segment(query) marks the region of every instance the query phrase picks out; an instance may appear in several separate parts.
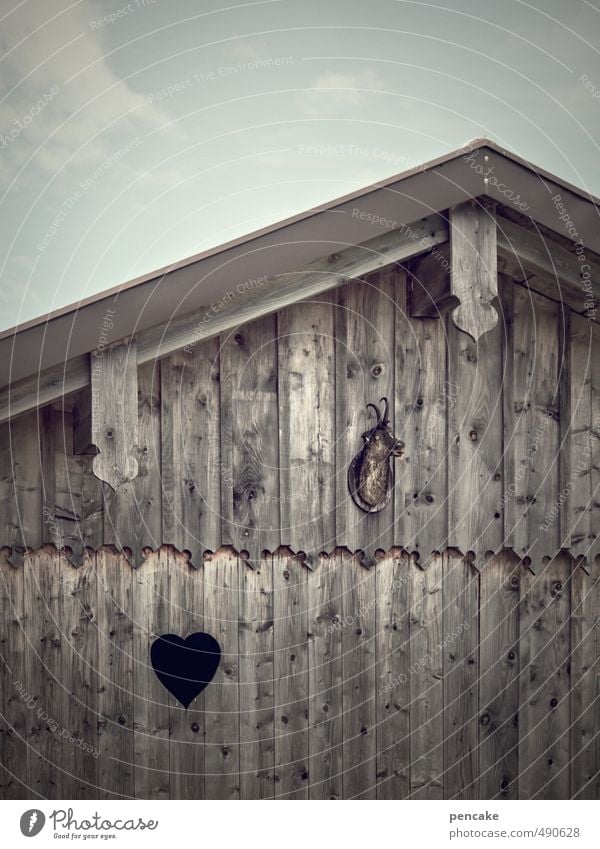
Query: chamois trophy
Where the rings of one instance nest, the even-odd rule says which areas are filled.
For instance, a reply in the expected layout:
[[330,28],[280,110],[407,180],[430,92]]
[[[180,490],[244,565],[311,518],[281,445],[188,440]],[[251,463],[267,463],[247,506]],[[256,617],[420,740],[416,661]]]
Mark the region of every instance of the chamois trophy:
[[389,502],[394,485],[394,473],[393,458],[403,457],[405,444],[394,436],[389,423],[389,400],[384,397],[380,402],[383,406],[382,411],[374,404],[367,404],[367,409],[371,408],[375,413],[377,421],[371,429],[362,434],[363,444],[360,450],[351,462],[348,472],[348,486],[353,501],[364,512],[373,513],[378,512]]

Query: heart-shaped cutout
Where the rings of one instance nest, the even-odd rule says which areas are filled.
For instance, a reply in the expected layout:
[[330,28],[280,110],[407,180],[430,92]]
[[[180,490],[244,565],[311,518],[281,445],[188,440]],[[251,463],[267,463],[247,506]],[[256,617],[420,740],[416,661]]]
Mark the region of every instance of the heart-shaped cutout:
[[221,648],[216,639],[209,634],[197,632],[184,639],[178,635],[170,634],[159,636],[151,646],[150,655],[152,666],[161,684],[187,709],[190,704],[206,687],[214,677],[221,658]]

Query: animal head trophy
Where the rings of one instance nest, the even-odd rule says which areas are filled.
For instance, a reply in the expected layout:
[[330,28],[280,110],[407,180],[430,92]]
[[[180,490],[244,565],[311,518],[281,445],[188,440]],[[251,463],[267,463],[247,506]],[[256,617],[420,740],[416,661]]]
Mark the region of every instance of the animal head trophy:
[[379,408],[374,404],[367,404],[367,409],[371,408],[375,413],[377,421],[374,427],[362,434],[363,446],[351,463],[348,472],[348,483],[351,496],[356,505],[365,512],[373,513],[381,510],[389,502],[394,484],[394,475],[393,458],[403,457],[405,444],[394,436],[389,423],[389,403],[387,398],[382,398],[380,403],[383,407]]

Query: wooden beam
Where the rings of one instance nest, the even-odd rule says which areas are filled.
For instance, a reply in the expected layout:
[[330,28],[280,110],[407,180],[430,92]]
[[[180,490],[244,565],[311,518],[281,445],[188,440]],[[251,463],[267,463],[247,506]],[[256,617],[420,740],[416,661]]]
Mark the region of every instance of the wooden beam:
[[138,472],[138,464],[136,456],[138,436],[137,354],[135,341],[123,340],[122,342],[94,352],[92,357],[91,376],[91,432],[92,442],[99,452],[93,461],[93,472],[98,479],[107,483],[116,490],[124,483],[136,477]]
[[138,363],[142,363],[164,357],[177,350],[190,348],[231,328],[279,310],[296,302],[307,299],[342,285],[353,279],[362,279],[373,272],[396,263],[401,263],[448,240],[448,227],[442,216],[436,215],[386,233],[360,245],[350,247],[339,253],[330,255],[313,263],[300,271],[286,273],[247,284],[233,285],[218,303],[163,325],[138,333]]
[[[357,246],[353,246],[312,264],[304,269],[249,283],[232,284],[231,289],[216,303],[140,333],[137,337],[138,364],[164,357],[175,351],[194,346],[199,342],[213,337],[237,325],[274,312],[285,306],[339,286],[352,279],[362,278],[381,268],[406,261],[448,240],[448,226],[442,216],[435,215],[385,233]],[[0,390],[0,423],[84,388],[90,383],[90,355],[86,354],[23,379]]]
[[72,427],[73,433],[73,454],[96,454],[97,451],[93,444],[92,433],[91,386],[88,385],[76,394],[73,400]]
[[409,313],[412,317],[421,318],[436,318],[459,305],[458,299],[451,293],[450,272],[450,248],[449,243],[444,243],[425,255],[417,257],[409,263],[408,287]]
[[484,334],[494,328],[498,321],[498,314],[491,302],[498,296],[497,279],[497,251],[495,210],[476,201],[469,201],[450,210],[451,291],[461,303],[452,312],[452,319],[455,326],[472,337],[476,341]]
[[558,245],[535,230],[527,229],[502,217],[497,218],[497,240],[501,269],[518,281],[526,280],[531,288],[557,301],[566,303],[576,312],[598,321],[598,306],[600,302],[600,263],[590,257],[585,246],[581,246],[580,253],[573,253]]

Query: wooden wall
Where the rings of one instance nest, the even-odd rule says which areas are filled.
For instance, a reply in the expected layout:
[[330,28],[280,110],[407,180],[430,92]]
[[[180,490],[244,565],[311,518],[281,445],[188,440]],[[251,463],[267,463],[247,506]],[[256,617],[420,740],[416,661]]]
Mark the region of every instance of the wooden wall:
[[[101,543],[132,549],[134,566],[143,562],[142,549],[168,544],[190,552],[193,565],[201,566],[203,553],[229,543],[255,560],[282,545],[313,558],[338,546],[365,550],[364,563],[372,563],[375,551],[399,544],[427,559],[432,551],[455,547],[482,562],[486,552],[507,547],[532,560],[534,570],[563,548],[592,562],[598,550],[599,503],[595,493],[599,482],[600,390],[599,325],[502,277],[499,324],[476,344],[447,319],[412,319],[407,316],[405,274],[392,269],[234,330],[231,334],[139,368],[139,476],[115,492],[92,477],[90,456],[72,454],[72,416],[69,409],[44,408],[0,429],[0,545],[26,544],[32,548],[57,539],[97,548]],[[350,501],[346,472],[370,423],[365,404],[390,396],[396,435],[406,442],[406,460],[397,461],[393,502],[379,514],[365,515]]]
[[[597,546],[600,413],[598,326],[506,279],[501,280],[501,321],[476,344],[445,319],[409,319],[404,272],[388,271],[249,325],[139,369],[139,477],[114,492],[91,475],[91,456],[73,454],[71,408],[43,408],[0,429],[1,650],[2,654],[0,788],[4,797],[280,798],[597,798],[600,792]],[[367,424],[365,404],[389,395],[397,434],[406,444],[407,459],[397,463],[393,501],[380,514],[363,516],[349,499],[345,474]],[[216,679],[186,713],[167,695],[148,666],[152,634],[207,630],[219,639],[225,653]],[[52,547],[65,546],[77,569]],[[21,563],[19,545],[32,549]],[[487,550],[504,552],[487,563]]]
[[[104,548],[75,569],[49,546],[26,558],[21,569],[1,561],[0,642],[3,657],[0,711],[0,793],[3,798],[140,798],[433,799],[598,798],[600,794],[600,709],[598,701],[599,582],[562,554],[536,576],[509,553],[495,558],[480,573],[454,551],[433,557],[425,570],[398,549],[367,570],[343,551],[321,559],[313,571],[288,552],[279,551],[252,569],[229,549],[221,550],[196,571],[175,550],[164,547],[135,571],[121,556]],[[161,686],[149,663],[149,647],[156,633],[207,631],[217,637],[224,653],[215,679],[186,712]]]

